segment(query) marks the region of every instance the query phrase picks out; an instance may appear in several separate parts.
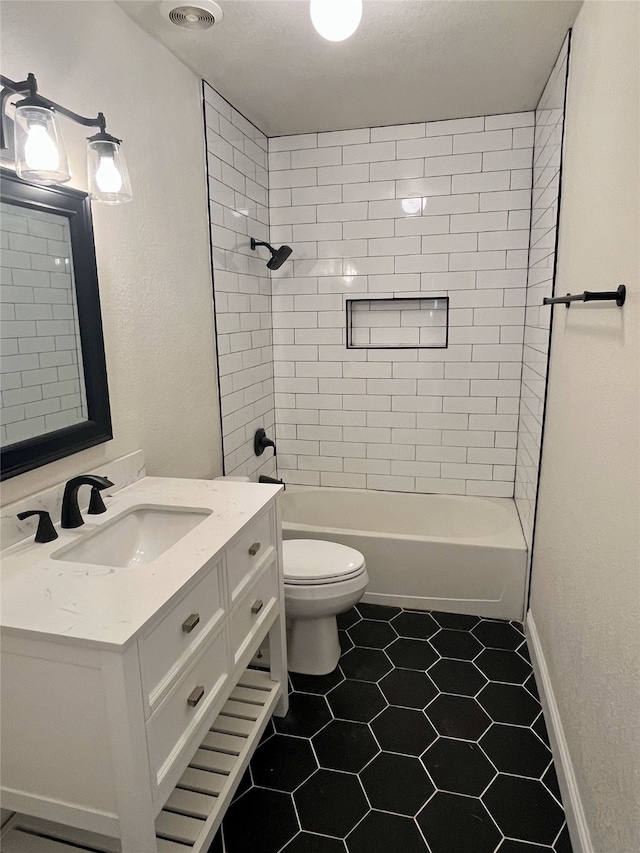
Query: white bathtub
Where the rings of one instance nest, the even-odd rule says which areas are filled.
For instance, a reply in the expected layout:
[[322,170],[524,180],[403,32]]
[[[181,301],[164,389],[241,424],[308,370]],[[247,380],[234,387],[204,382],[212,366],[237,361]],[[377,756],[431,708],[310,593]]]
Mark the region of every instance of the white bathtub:
[[430,495],[291,486],[282,496],[283,538],[308,538],[332,540],[355,548],[364,554],[371,580],[363,601],[419,609],[472,614],[496,618],[523,620],[527,570],[527,552],[515,505],[511,499],[464,496]]

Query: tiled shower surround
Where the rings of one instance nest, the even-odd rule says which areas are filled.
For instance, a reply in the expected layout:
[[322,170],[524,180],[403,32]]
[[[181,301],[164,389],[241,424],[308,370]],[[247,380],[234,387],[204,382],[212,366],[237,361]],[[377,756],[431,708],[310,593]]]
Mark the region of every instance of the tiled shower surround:
[[274,425],[273,355],[271,329],[271,283],[266,265],[269,256],[264,249],[255,252],[250,249],[250,238],[269,240],[267,196],[267,138],[260,131],[227,103],[208,84],[203,83],[211,236],[224,463],[226,475],[274,475],[275,464],[271,450],[256,458],[253,448],[253,437],[256,429],[263,426],[272,437]]
[[[279,473],[287,482],[315,485],[513,497],[530,216],[534,113],[523,113],[273,138],[269,140],[269,195],[271,243],[292,245],[293,257],[272,277],[276,408]],[[449,346],[445,349],[345,349],[345,299],[449,296]]]
[[546,379],[550,338],[551,308],[542,306],[543,298],[553,296],[564,116],[569,44],[568,35],[535,112],[535,131],[530,249],[525,320],[522,379],[516,469],[515,498],[528,548],[531,553],[539,466],[540,462]]

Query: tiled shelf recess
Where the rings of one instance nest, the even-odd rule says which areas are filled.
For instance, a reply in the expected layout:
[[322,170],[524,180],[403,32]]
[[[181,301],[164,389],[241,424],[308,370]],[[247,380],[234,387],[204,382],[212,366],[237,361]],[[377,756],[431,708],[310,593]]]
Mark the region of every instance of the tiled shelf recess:
[[360,299],[346,300],[347,336],[347,348],[446,348],[448,339],[448,297],[442,298],[423,298]]
[[[278,697],[279,682],[272,681],[268,673],[248,668],[230,696],[156,820],[156,832],[159,853],[203,853],[207,850],[248,764],[252,748],[267,726]],[[93,853],[120,853],[119,840],[16,814],[4,827],[2,835],[2,853],[78,853],[78,848]]]
[[364,604],[338,617],[343,652],[337,670],[323,678],[291,674],[290,714],[269,723],[210,853],[480,853],[572,853],[542,713],[521,624],[436,612],[428,613]]

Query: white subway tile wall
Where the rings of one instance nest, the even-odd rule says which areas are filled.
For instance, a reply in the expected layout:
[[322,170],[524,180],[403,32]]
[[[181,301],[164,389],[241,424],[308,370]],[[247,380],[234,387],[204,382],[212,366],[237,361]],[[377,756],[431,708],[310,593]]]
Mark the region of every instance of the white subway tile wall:
[[256,428],[263,427],[272,438],[275,424],[271,306],[271,282],[266,265],[269,255],[266,249],[250,250],[250,238],[269,241],[267,138],[223,99],[208,84],[203,83],[215,307],[225,473],[229,475],[272,476],[276,473],[273,452],[269,449],[260,457],[255,457],[253,441]]
[[0,335],[2,347],[0,370],[2,408],[1,445],[6,446],[87,420],[86,396],[80,354],[79,336],[71,260],[71,248],[68,218],[56,214],[0,203],[1,278],[0,283]]
[[531,226],[524,336],[524,344],[517,449],[515,499],[530,554],[531,550],[541,448],[542,428],[550,335],[551,308],[542,304],[543,298],[553,296],[556,241],[559,211],[559,196],[569,35],[567,37],[535,112],[535,134]]
[[[272,138],[269,142],[271,242],[292,244],[292,258],[272,276],[277,437],[280,475],[290,483],[408,491],[512,497],[514,490],[531,195],[534,113],[525,113]],[[449,346],[445,349],[346,349],[345,301],[357,298],[449,296]]]

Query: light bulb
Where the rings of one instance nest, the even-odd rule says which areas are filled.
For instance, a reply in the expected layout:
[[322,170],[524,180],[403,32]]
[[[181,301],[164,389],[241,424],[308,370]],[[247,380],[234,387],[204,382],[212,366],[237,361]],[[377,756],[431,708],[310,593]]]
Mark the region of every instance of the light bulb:
[[47,132],[47,128],[41,124],[34,124],[29,127],[28,136],[25,145],[25,160],[28,167],[35,170],[56,171],[58,168],[60,159],[58,150],[56,145]]
[[362,0],[310,0],[310,13],[312,22],[318,33],[326,39],[332,41],[343,41],[352,35],[358,27],[362,16]]
[[105,193],[118,193],[122,187],[122,177],[114,163],[113,157],[109,156],[100,157],[100,162],[95,175],[98,188]]

